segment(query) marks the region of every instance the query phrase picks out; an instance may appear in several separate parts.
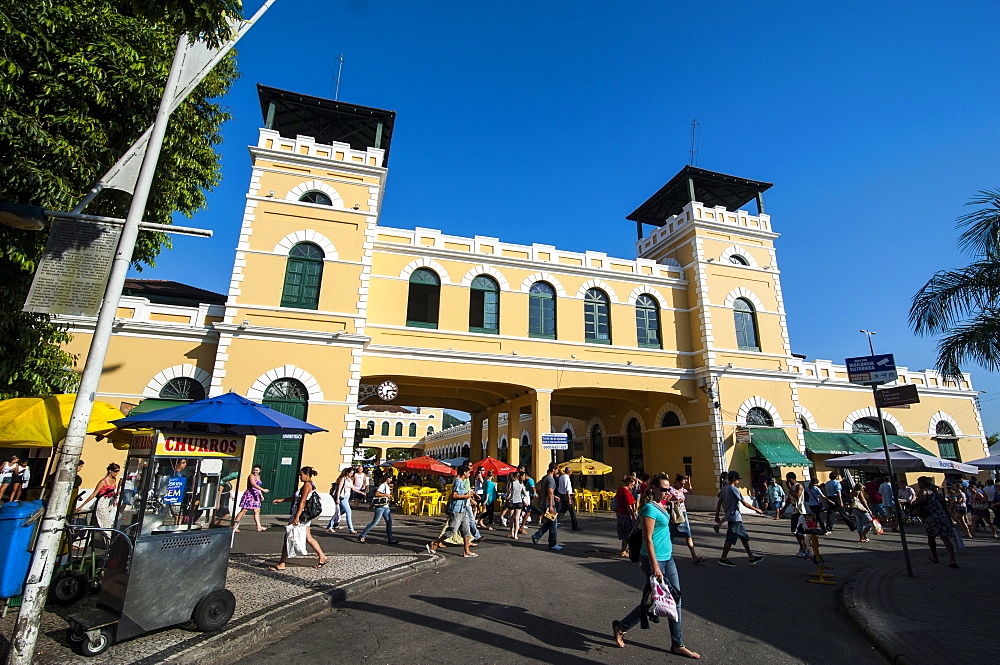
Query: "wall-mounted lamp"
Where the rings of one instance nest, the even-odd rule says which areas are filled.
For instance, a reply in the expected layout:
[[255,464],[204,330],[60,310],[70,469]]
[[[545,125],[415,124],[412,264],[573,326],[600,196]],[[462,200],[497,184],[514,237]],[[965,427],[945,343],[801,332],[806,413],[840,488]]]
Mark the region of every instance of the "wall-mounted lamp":
[[632,361],[627,361],[627,365],[631,365],[633,364]]
[[358,210],[360,209],[360,205],[358,204],[354,204],[353,208],[354,210]]
[[511,354],[516,356],[517,355],[518,355],[517,351],[512,351]]
[[274,197],[275,195],[275,191],[273,190],[269,190],[268,195],[268,197]]
[[336,339],[340,337],[343,333],[343,331],[334,331],[332,335],[334,339]]
[[240,325],[239,328],[243,329],[249,327],[250,323],[248,319],[244,319]]
[[571,359],[575,359],[578,357],[574,354],[571,354]]

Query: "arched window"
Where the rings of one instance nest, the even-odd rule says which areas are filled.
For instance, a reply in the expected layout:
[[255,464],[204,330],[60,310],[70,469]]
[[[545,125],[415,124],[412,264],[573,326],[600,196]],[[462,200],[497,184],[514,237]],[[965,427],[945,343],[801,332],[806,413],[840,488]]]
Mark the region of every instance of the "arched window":
[[936,439],[939,449],[939,453],[942,458],[948,459],[956,461],[961,461],[958,454],[956,433],[951,424],[947,421],[941,420],[935,426]]
[[411,438],[415,438],[417,435],[417,427],[416,423],[410,423],[408,430],[408,436]]
[[201,400],[206,398],[204,386],[198,380],[188,377],[177,377],[166,382],[157,395],[161,398],[175,400]]
[[409,289],[407,306],[406,325],[412,327],[437,328],[438,324],[440,292],[440,279],[434,271],[424,268],[419,268],[412,273],[409,280]]
[[530,468],[530,466],[532,455],[532,451],[529,438],[527,434],[523,434],[521,440],[519,460],[519,465],[523,465],[527,468]]
[[643,294],[636,299],[636,322],[638,346],[645,348],[662,348],[660,335],[659,304],[653,297],[647,294]]
[[680,425],[680,421],[678,416],[674,411],[669,411],[664,414],[661,424],[661,427],[672,427]]
[[394,430],[394,436],[398,437],[402,437],[404,429],[402,422],[396,422]]
[[584,301],[585,329],[585,341],[590,343],[611,344],[609,301],[608,297],[601,289],[589,289],[586,293]]
[[472,281],[470,294],[469,323],[470,332],[497,334],[499,330],[499,299],[500,291],[498,283],[491,277],[484,275],[479,275]]
[[736,265],[749,266],[749,261],[744,257],[738,254],[733,254],[728,257],[729,262]]
[[746,424],[750,426],[761,426],[772,427],[774,424],[773,418],[768,411],[760,407],[752,407],[747,413],[746,420]]
[[367,422],[367,426],[368,430],[372,435],[374,435],[375,429],[375,422],[371,420]]
[[299,201],[304,202],[328,206],[332,206],[332,200],[328,195],[320,191],[312,190],[305,193],[300,197]]
[[281,300],[281,307],[293,307],[307,309],[317,309],[322,278],[324,253],[320,247],[312,243],[304,242],[297,244],[290,250],[286,265],[286,270]]
[[631,418],[627,426],[627,434],[629,461],[629,471],[637,476],[643,474],[644,464],[644,458],[641,426],[636,418]]
[[556,339],[556,296],[554,288],[546,282],[534,282],[529,289],[529,337]]
[[800,415],[798,419],[799,424],[804,431],[810,431],[810,426],[806,418]]
[[[852,431],[856,433],[877,434],[881,432],[878,419],[870,417],[857,419],[852,425]],[[893,424],[883,419],[884,426],[886,435],[896,435],[897,431]]]
[[757,325],[754,307],[747,299],[739,298],[734,301],[734,316],[738,348],[741,350],[751,350],[758,351],[760,350]]
[[390,425],[388,421],[384,421],[381,425],[380,435],[384,437],[389,436]]
[[427,429],[427,436],[428,436],[432,435],[435,431],[434,427],[432,426],[428,426]]

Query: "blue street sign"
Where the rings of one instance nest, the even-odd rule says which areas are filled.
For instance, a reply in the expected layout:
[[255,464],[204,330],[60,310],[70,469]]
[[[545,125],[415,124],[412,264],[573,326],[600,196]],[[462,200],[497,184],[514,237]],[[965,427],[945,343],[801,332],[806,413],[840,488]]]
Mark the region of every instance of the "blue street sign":
[[178,505],[182,503],[187,477],[173,477],[168,480],[167,490],[161,502],[167,504]]
[[547,450],[567,450],[569,446],[568,443],[568,435],[565,433],[544,433],[541,435],[542,441],[542,449]]
[[850,382],[865,385],[878,385],[895,381],[898,377],[893,354],[882,354],[878,355],[850,358],[845,359]]

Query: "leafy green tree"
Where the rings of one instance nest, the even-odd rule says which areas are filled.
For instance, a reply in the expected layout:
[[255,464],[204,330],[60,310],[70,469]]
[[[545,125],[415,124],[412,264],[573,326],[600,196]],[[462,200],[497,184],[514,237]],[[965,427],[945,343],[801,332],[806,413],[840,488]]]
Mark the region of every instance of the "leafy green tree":
[[964,229],[959,241],[959,248],[973,256],[973,262],[964,268],[939,271],[914,296],[909,313],[910,326],[920,335],[944,335],[938,344],[936,366],[947,377],[960,377],[962,363],[968,360],[990,370],[1000,369],[1000,189],[984,190],[966,204],[981,207],[957,219],[957,227]]
[[[30,203],[57,210],[70,210],[100,177],[153,122],[178,38],[184,32],[200,32],[217,42],[228,34],[224,18],[238,15],[240,0],[14,0],[0,5],[0,155],[0,201]],[[0,398],[57,393],[75,389],[75,358],[60,348],[70,339],[67,332],[44,315],[20,312],[48,234],[0,226]],[[189,216],[205,205],[205,191],[218,183],[221,169],[215,148],[221,141],[221,124],[230,117],[215,99],[226,93],[237,74],[234,55],[229,54],[172,115],[144,218],[145,222],[169,223],[174,212]],[[133,266],[153,265],[159,251],[171,245],[164,234],[141,232],[133,257]],[[105,191],[88,207],[87,212],[125,218],[130,197],[122,192]]]

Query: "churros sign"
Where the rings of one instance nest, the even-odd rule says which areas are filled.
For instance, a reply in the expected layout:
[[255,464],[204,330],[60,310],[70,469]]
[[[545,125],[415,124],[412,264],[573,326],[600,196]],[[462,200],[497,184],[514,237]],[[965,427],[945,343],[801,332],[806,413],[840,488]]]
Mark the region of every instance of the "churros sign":
[[151,453],[157,456],[176,457],[242,457],[245,437],[236,435],[224,435],[209,433],[188,432],[166,433],[157,433],[133,437],[130,449],[132,456],[147,456]]

